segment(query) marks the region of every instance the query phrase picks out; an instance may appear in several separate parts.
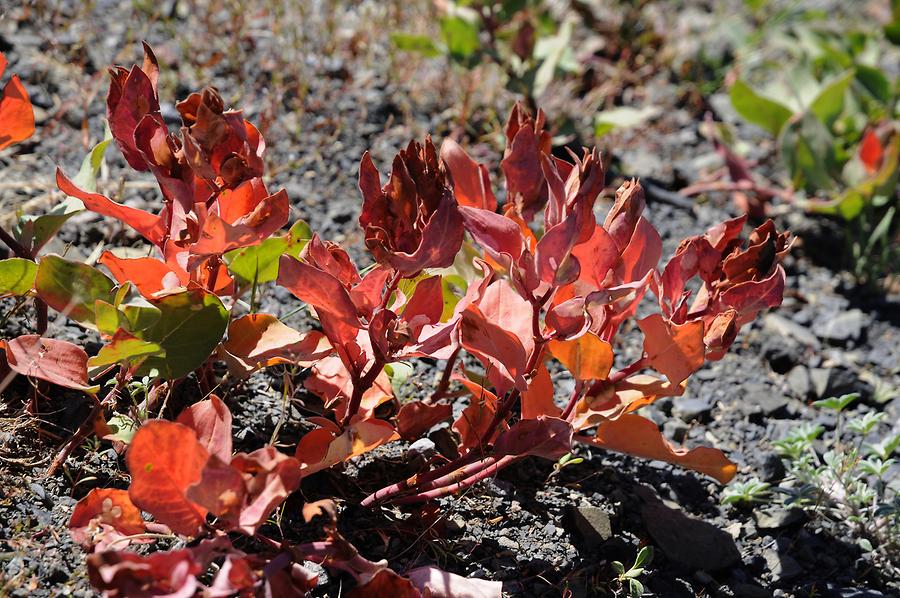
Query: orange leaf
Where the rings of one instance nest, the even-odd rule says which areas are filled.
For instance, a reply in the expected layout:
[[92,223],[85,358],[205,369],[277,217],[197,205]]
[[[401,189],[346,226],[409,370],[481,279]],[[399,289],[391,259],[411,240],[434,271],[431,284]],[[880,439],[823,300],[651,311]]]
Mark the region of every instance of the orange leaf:
[[232,356],[241,361],[243,366],[249,370],[285,363],[297,363],[302,366],[307,367],[332,351],[332,347],[323,334],[317,331],[301,333],[285,325],[273,315],[257,313],[244,316],[232,321],[228,330],[228,339],[222,346]]
[[720,450],[707,447],[700,447],[689,450],[673,448],[661,434],[656,424],[652,421],[634,414],[626,414],[615,420],[609,420],[600,424],[594,437],[577,436],[578,440],[604,448],[645,458],[659,460],[678,465],[708,475],[723,484],[729,482],[736,473],[736,465],[727,459]]
[[548,343],[548,348],[552,355],[562,363],[572,374],[577,380],[599,380],[606,379],[613,364],[613,356],[612,349],[610,344],[590,332],[574,339],[562,341],[552,340]]
[[645,336],[644,351],[649,362],[654,368],[665,375],[674,384],[679,384],[704,364],[705,349],[703,342],[704,327],[702,321],[693,321],[682,324],[673,324],[664,320],[660,314],[653,314],[637,322]]
[[301,438],[298,444],[295,455],[301,466],[301,473],[304,477],[372,450],[381,445],[399,438],[398,434],[390,423],[375,418],[354,421],[340,436],[322,428],[311,431]]
[[169,264],[153,257],[121,258],[106,250],[101,256],[98,261],[107,268],[118,283],[131,282],[144,297],[150,298],[160,292],[174,289],[188,284],[189,277],[186,271],[173,269]]
[[159,522],[168,526],[177,533],[194,536],[205,521],[206,510],[186,498],[186,492],[189,487],[199,481],[209,456],[205,448],[198,442],[195,432],[190,428],[181,424],[155,419],[145,424],[137,431],[128,450],[126,461],[133,480],[128,494],[134,504],[153,515]]
[[427,404],[421,401],[416,401],[406,404],[401,408],[397,416],[397,429],[400,437],[409,440],[416,440],[433,426],[442,421],[451,417],[452,413],[451,405],[442,403],[436,404]]
[[548,371],[545,365],[541,363],[536,367],[536,372],[527,389],[522,395],[521,402],[521,413],[522,419],[533,419],[541,415],[556,417],[560,415],[561,410],[554,402],[554,387]]
[[89,545],[93,544],[89,527],[93,521],[110,526],[124,536],[128,536],[143,533],[146,527],[140,511],[132,502],[126,490],[97,488],[92,490],[77,503],[70,518],[68,526],[75,541],[83,545]]
[[[3,90],[3,94],[0,100],[0,150],[29,138],[35,132],[35,124],[33,110],[27,93],[18,76],[14,74],[7,83]],[[6,65],[6,58],[0,52],[0,77],[2,75]]]

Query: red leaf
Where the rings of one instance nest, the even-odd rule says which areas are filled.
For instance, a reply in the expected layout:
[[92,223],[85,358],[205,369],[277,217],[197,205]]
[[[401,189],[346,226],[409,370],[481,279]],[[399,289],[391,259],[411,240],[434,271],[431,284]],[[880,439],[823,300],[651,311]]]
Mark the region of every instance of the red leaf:
[[196,534],[205,521],[206,509],[187,499],[186,490],[200,479],[209,456],[205,448],[198,442],[195,432],[190,428],[181,424],[160,420],[153,420],[143,425],[136,433],[126,455],[126,461],[133,480],[129,492],[133,504],[155,516],[156,520],[168,526],[177,533],[190,536]]
[[737,469],[734,463],[730,462],[720,450],[706,447],[700,447],[690,450],[674,449],[663,437],[655,423],[638,415],[628,414],[617,419],[603,422],[598,428],[595,437],[578,436],[578,440],[604,448],[645,458],[659,460],[671,463],[706,474],[724,484],[733,478]]
[[[90,548],[98,544],[109,544],[103,540],[115,541],[118,537],[129,536],[142,533],[147,529],[140,511],[131,501],[127,491],[116,489],[97,489],[92,490],[77,503],[70,518],[68,526],[73,539],[84,547]],[[104,527],[114,529],[114,534],[108,534]]]
[[580,221],[579,212],[573,212],[558,224],[547,230],[536,246],[536,261],[539,275],[541,280],[555,286],[563,286],[576,280],[580,274],[580,265],[579,260],[571,255],[573,247],[577,241],[580,227]]
[[525,352],[526,358],[534,351],[534,335],[532,321],[533,310],[531,304],[517,292],[513,286],[505,279],[499,279],[487,286],[477,305],[482,314],[492,323],[517,337]]
[[163,221],[160,217],[113,201],[103,195],[84,191],[76,186],[61,170],[57,169],[57,184],[60,190],[66,194],[82,201],[88,210],[116,219],[131,227],[149,241],[155,245],[159,246],[165,233]]
[[455,196],[459,205],[488,210],[494,212],[497,208],[497,201],[491,189],[487,169],[470,158],[463,148],[450,137],[443,141],[440,151],[440,158],[445,164],[451,175]]
[[292,493],[300,486],[301,467],[297,459],[284,455],[271,446],[268,446],[249,453],[238,453],[232,461],[232,466],[242,473],[246,481],[247,489],[247,502],[241,509],[237,528],[249,535],[253,535],[258,527],[264,524],[274,510]]
[[[463,411],[458,419],[453,423],[452,427],[460,436],[459,447],[465,452],[479,447],[482,439],[487,432],[488,427],[496,412],[498,400],[496,396],[481,385],[465,377],[457,379],[464,385],[472,396],[470,403]],[[489,443],[501,432],[498,428],[491,437],[483,439]],[[502,430],[507,427],[505,422],[501,426]]]
[[300,462],[302,475],[307,476],[372,450],[383,444],[395,440],[399,437],[394,428],[386,421],[374,419],[355,419],[340,436],[322,428],[311,431],[301,438],[296,450],[296,459]]
[[214,455],[227,464],[231,459],[232,449],[232,416],[227,406],[215,395],[210,395],[209,399],[198,402],[183,410],[176,421],[192,429],[196,434],[197,440],[207,451],[210,455]]
[[527,386],[523,378],[526,361],[526,354],[521,342],[517,336],[487,318],[478,307],[471,305],[463,312],[460,331],[461,344],[468,352],[477,357],[488,371],[488,375],[500,395],[514,386],[524,390]]
[[245,483],[240,471],[215,456],[211,456],[207,462],[198,481],[187,488],[185,495],[189,500],[206,509],[214,516],[224,520],[235,521],[237,514],[243,506],[246,493]]
[[649,272],[654,271],[660,259],[662,252],[662,241],[657,231],[645,218],[640,217],[631,238],[621,255],[621,260],[616,269],[616,274],[621,281],[628,283],[642,279]]
[[421,401],[415,401],[404,405],[397,414],[397,430],[401,438],[408,440],[416,440],[429,430],[433,426],[451,417],[452,413],[451,405],[443,403],[435,404],[427,404]]
[[524,248],[523,240],[519,225],[511,219],[487,210],[469,207],[459,207],[466,229],[494,260],[501,263],[505,261],[501,254],[507,254],[511,256],[513,261],[517,261]]
[[417,589],[410,580],[402,577],[390,569],[385,568],[379,571],[366,583],[350,590],[347,594],[348,598],[386,597],[397,598],[421,598],[422,594]]
[[[33,135],[35,130],[35,124],[33,111],[28,94],[18,76],[14,74],[4,87],[0,104],[0,150],[27,139]],[[0,77],[6,68],[6,59],[0,52]]]
[[556,460],[571,451],[573,431],[571,424],[561,419],[541,416],[535,419],[522,419],[500,435],[494,443],[494,454],[499,456],[504,455],[533,455],[553,460]]
[[8,365],[14,371],[22,375],[43,380],[56,385],[92,393],[96,391],[96,387],[88,386],[87,364],[89,358],[83,349],[66,341],[47,338],[36,335],[23,335],[13,339],[0,342],[5,350]]
[[604,227],[620,251],[624,251],[634,232],[645,206],[644,192],[641,186],[635,179],[625,181],[617,190],[615,202],[604,221]]
[[407,572],[407,576],[412,582],[423,594],[432,598],[502,598],[502,582],[465,577],[444,571],[434,566],[422,566]]
[[644,343],[644,351],[649,362],[654,368],[665,375],[671,383],[677,384],[686,379],[704,364],[705,348],[703,342],[704,327],[702,321],[691,321],[679,325],[668,322],[659,314],[654,314],[638,321],[638,324],[645,336]]
[[769,277],[759,281],[749,281],[738,284],[723,292],[721,298],[724,305],[737,311],[739,315],[738,323],[742,325],[754,319],[760,310],[773,307],[779,306],[783,299],[785,280],[785,273],[780,264]]
[[870,129],[866,132],[859,146],[859,157],[863,164],[868,175],[874,174],[880,166],[884,153],[884,149],[878,137],[874,131]]
[[179,287],[187,287],[189,280],[189,274],[183,270],[173,268],[168,264],[154,257],[120,258],[109,251],[105,251],[101,256],[98,261],[109,269],[114,279],[119,283],[131,282],[143,296],[150,298],[161,292],[174,290]]
[[579,276],[579,280],[585,282],[598,289],[603,287],[603,283],[608,273],[616,264],[620,253],[614,241],[604,228],[597,225],[591,238],[585,243],[576,245],[572,250],[572,254],[578,261],[581,267]]
[[[257,244],[275,233],[287,223],[289,215],[289,201],[285,189],[262,200],[248,213],[230,223],[214,212],[208,213],[200,231],[200,239],[189,249],[194,256],[220,255],[231,250]],[[249,185],[250,180],[242,185]]]
[[[112,80],[107,98],[107,117],[112,135],[129,165],[137,170],[147,170],[146,161],[135,145],[135,130],[142,119],[149,114],[159,117],[160,109],[153,80],[140,68],[135,65],[130,71],[120,68],[111,70]],[[158,77],[158,65],[153,75]]]

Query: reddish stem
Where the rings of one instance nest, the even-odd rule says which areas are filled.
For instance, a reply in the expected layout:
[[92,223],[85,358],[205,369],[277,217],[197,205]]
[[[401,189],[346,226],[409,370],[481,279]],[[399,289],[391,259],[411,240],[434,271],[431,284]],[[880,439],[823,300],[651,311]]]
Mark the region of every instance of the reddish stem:
[[472,486],[481,481],[496,474],[502,468],[521,458],[521,456],[507,455],[486,467],[477,473],[462,480],[439,488],[435,488],[427,491],[412,495],[399,498],[394,501],[397,504],[410,504],[431,501],[455,493]]
[[444,397],[449,387],[451,376],[461,349],[461,345],[458,345],[448,358],[444,371],[437,387],[431,396],[423,400],[424,403],[429,404],[439,400]]
[[567,404],[560,416],[560,419],[567,420],[574,409],[574,408],[581,396],[584,388],[584,381],[578,380],[575,384],[573,391]]

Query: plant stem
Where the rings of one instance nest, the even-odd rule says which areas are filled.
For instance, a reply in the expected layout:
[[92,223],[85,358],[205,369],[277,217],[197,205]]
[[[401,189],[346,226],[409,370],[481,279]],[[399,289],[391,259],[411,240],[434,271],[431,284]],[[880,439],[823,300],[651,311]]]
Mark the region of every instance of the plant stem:
[[458,345],[447,359],[447,362],[441,378],[435,390],[431,396],[423,400],[424,403],[429,404],[439,400],[444,397],[449,387],[451,376],[462,347]]
[[521,456],[506,455],[477,473],[457,482],[452,483],[448,485],[412,495],[399,498],[394,501],[397,504],[410,504],[429,501],[458,492],[472,486],[481,481],[496,474],[501,469],[521,458]]
[[91,433],[94,429],[94,423],[103,406],[112,404],[117,400],[129,377],[128,369],[122,366],[116,377],[116,384],[109,392],[102,402],[92,395],[93,403],[91,411],[70,439],[62,448],[49,467],[46,476],[52,476],[63,465],[68,457]]

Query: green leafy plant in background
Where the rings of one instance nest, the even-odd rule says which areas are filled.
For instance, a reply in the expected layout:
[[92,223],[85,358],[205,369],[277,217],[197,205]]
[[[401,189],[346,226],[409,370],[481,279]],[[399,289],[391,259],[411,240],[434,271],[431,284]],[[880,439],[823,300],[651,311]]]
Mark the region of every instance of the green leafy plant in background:
[[632,566],[626,570],[624,564],[619,561],[613,561],[612,566],[616,576],[612,582],[612,589],[615,596],[627,596],[630,598],[639,598],[644,592],[644,584],[637,579],[644,573],[647,566],[652,562],[653,556],[653,548],[649,545],[641,548],[638,553]]
[[[522,96],[533,111],[537,105],[537,100],[559,73],[576,73],[581,70],[572,50],[573,18],[569,17],[561,21],[555,18],[544,0],[459,0],[447,2],[444,12],[438,19],[439,37],[403,32],[392,33],[391,39],[396,48],[403,51],[416,53],[429,58],[443,57],[456,66],[471,71],[488,64],[496,64],[504,75],[506,88]],[[463,104],[461,120],[465,121],[469,98],[468,92]],[[470,93],[475,81],[474,76],[470,81]]]
[[870,411],[848,420],[843,411],[860,396],[854,393],[814,402],[816,407],[832,411],[837,415],[834,436],[822,438],[820,447],[816,442],[824,432],[823,426],[808,424],[799,426],[785,438],[775,443],[775,449],[785,463],[791,485],[787,484],[777,489],[787,494],[786,504],[799,507],[813,514],[826,518],[838,526],[847,526],[863,552],[872,553],[873,558],[887,564],[893,559],[893,566],[898,567],[897,556],[900,546],[900,500],[896,481],[888,475],[895,460],[892,456],[900,446],[900,434],[889,434],[876,443],[869,439],[887,419],[886,413]]
[[[888,42],[890,25],[885,30],[887,40],[874,31],[839,31],[818,20],[819,14],[807,14],[805,19],[788,20],[759,39],[759,47],[736,67],[743,75],[730,86],[731,104],[742,118],[775,136],[780,160],[787,171],[793,199],[811,211],[844,219],[849,247],[850,269],[860,282],[871,282],[884,277],[900,256],[897,242],[898,228],[897,209],[898,155],[900,151],[900,124],[898,120],[898,79],[881,66],[897,61],[898,49]],[[763,86],[753,84],[755,80],[768,82]],[[894,27],[898,20],[895,6]]]

